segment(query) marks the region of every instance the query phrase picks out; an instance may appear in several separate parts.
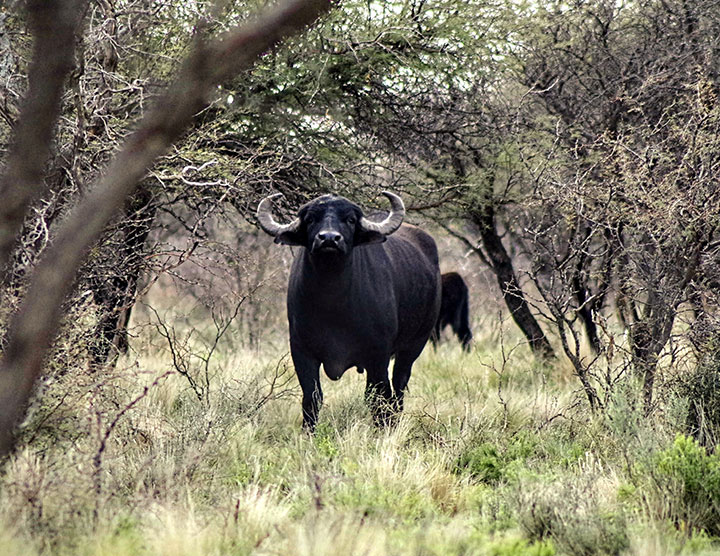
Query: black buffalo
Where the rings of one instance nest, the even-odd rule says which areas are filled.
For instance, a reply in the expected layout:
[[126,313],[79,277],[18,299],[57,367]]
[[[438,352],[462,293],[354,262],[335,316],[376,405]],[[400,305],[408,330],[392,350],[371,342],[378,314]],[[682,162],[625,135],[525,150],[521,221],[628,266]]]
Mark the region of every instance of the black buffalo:
[[441,309],[431,338],[433,345],[437,346],[442,330],[449,324],[465,351],[469,351],[472,338],[472,333],[469,326],[469,297],[467,285],[461,276],[455,272],[449,272],[441,275],[442,291]]
[[[271,215],[271,202],[278,194],[266,198],[258,205],[257,216],[260,227],[275,238],[276,243],[301,246],[293,262],[288,288],[287,300],[291,353],[296,372],[303,392],[303,425],[308,430],[314,430],[323,397],[319,375],[320,364],[330,379],[338,380],[350,366],[367,371],[366,397],[376,424],[384,424],[403,408],[403,395],[411,374],[412,365],[423,349],[433,329],[440,308],[441,290],[437,248],[432,237],[417,227],[403,223],[405,210],[401,197],[384,191],[391,204],[391,212],[379,223],[365,217],[360,207],[347,199],[331,195],[322,196],[302,206],[290,224],[278,224]],[[389,360],[395,356],[391,386],[388,373]]]

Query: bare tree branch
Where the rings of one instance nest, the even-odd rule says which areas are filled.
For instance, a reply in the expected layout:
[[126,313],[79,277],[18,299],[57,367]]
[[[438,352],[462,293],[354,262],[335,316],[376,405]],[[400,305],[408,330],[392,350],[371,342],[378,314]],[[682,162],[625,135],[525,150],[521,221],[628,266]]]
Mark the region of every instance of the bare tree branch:
[[96,187],[75,208],[59,231],[56,239],[37,267],[24,305],[14,319],[11,328],[9,343],[0,367],[0,457],[6,456],[13,448],[15,440],[13,430],[22,416],[34,383],[42,369],[42,362],[54,336],[61,313],[61,305],[87,250],[98,238],[109,221],[157,157],[179,138],[198,112],[205,106],[211,87],[250,66],[254,60],[285,37],[302,29],[331,7],[331,0],[295,0],[273,8],[254,22],[230,32],[224,39],[205,45],[200,42],[184,63],[175,82],[158,101],[155,107],[141,122]]

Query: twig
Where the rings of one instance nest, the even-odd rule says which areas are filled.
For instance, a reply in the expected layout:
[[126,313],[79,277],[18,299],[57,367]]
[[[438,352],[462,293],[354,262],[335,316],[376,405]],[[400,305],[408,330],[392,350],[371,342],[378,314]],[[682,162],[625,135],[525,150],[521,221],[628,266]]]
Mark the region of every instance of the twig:
[[160,383],[160,381],[173,373],[173,371],[168,371],[157,377],[150,385],[144,387],[142,392],[126,405],[115,417],[102,435],[98,449],[93,458],[93,480],[96,497],[96,504],[93,513],[94,523],[97,524],[99,515],[99,508],[102,490],[102,459],[107,447],[108,440],[123,416],[140,402],[144,398],[146,397],[149,391]]

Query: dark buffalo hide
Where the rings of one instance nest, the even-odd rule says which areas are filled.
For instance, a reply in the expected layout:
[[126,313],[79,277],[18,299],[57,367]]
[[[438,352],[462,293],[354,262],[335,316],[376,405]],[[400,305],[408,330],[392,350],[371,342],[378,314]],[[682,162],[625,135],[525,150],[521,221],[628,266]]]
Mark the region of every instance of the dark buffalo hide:
[[431,339],[435,347],[439,341],[440,336],[444,328],[449,325],[461,343],[464,351],[469,351],[472,334],[469,324],[469,294],[467,286],[462,277],[456,272],[443,273],[441,277],[442,292],[441,308]]
[[[381,223],[365,217],[360,207],[345,198],[329,195],[322,196],[301,207],[295,220],[287,224],[277,224],[270,212],[271,196],[258,205],[258,221],[264,230],[275,237],[277,243],[300,246],[291,269],[287,298],[291,353],[295,368],[303,392],[303,421],[305,429],[314,430],[323,396],[319,376],[320,364],[330,379],[337,380],[352,366],[367,372],[366,397],[377,424],[384,424],[403,408],[403,395],[410,377],[412,365],[423,349],[435,325],[440,307],[440,277],[437,249],[432,237],[417,227],[403,223],[404,205],[397,195],[385,192],[393,208]],[[388,373],[389,360],[395,358],[391,383]]]

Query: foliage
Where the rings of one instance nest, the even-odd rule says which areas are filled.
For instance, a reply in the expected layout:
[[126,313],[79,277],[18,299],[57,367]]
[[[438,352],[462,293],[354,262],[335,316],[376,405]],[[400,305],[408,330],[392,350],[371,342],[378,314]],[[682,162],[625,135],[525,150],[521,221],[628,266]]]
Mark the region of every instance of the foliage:
[[716,537],[720,531],[720,523],[718,519],[718,510],[720,506],[720,454],[714,453],[708,454],[707,450],[694,439],[683,435],[678,435],[671,446],[660,452],[656,456],[649,474],[652,481],[648,488],[654,489],[654,504],[663,517],[671,520],[683,529],[690,531],[704,531]]
[[704,446],[711,449],[717,445],[720,438],[720,400],[718,396],[720,389],[718,369],[720,362],[717,341],[718,337],[717,320],[713,316],[703,313],[693,324],[690,334],[694,349],[697,354],[697,365],[684,373],[680,373],[673,385],[677,395],[688,404],[686,421],[687,431]]
[[[673,329],[685,303],[715,312],[717,200],[714,194],[718,113],[714,67],[716,6],[709,0],[681,9],[681,3],[550,3],[536,9],[522,2],[446,2],[346,2],[320,25],[264,58],[256,69],[224,84],[175,151],[157,164],[136,197],[90,255],[78,282],[78,292],[92,290],[97,306],[95,363],[110,361],[125,347],[124,322],[144,284],[201,251],[226,260],[234,246],[215,243],[214,216],[240,227],[261,196],[274,189],[286,194],[285,213],[321,191],[333,190],[366,203],[382,188],[401,189],[411,209],[448,227],[493,270],[510,312],[538,354],[548,356],[554,351],[538,316],[544,317],[594,409],[602,409],[630,367],[644,377],[646,405],[650,411],[657,366],[665,350],[678,349]],[[26,223],[7,289],[16,293],[75,196],[94,180],[191,43],[190,31],[199,20],[198,32],[215,36],[252,11],[253,2],[229,2],[215,8],[202,3],[119,0],[91,4],[75,71],[64,101],[56,151],[50,164],[48,191]],[[19,70],[6,82],[4,137],[9,137],[13,114],[17,114],[28,42],[23,19],[10,14],[2,24],[17,36],[7,61]],[[615,300],[630,343],[625,346],[607,314],[610,301]],[[583,335],[600,358],[585,358]],[[256,318],[253,341],[265,330]],[[233,285],[252,289],[258,282]]]
[[[715,315],[717,307],[711,284],[717,265],[717,204],[716,185],[718,121],[716,58],[718,51],[711,30],[717,25],[717,3],[630,2],[621,5],[608,2],[568,4],[557,2],[541,8],[532,18],[539,32],[531,35],[518,60],[518,78],[532,92],[525,107],[530,129],[519,138],[519,148],[531,171],[536,187],[522,215],[528,222],[521,241],[532,262],[530,273],[591,404],[602,405],[629,365],[643,379],[645,411],[651,411],[654,383],[663,352],[679,353],[687,337],[675,330],[676,318],[692,320],[705,312]],[[613,298],[629,341],[625,346],[602,310]],[[599,358],[584,358],[582,339],[584,332]],[[684,304],[696,305],[695,316],[683,313]],[[623,354],[628,365],[604,358]]]
[[527,464],[527,460],[536,454],[536,447],[535,440],[520,434],[508,440],[507,446],[499,447],[490,442],[483,442],[475,446],[470,447],[460,455],[455,466],[458,473],[467,474],[475,480],[492,485],[496,484],[501,481],[518,481],[517,472]]

